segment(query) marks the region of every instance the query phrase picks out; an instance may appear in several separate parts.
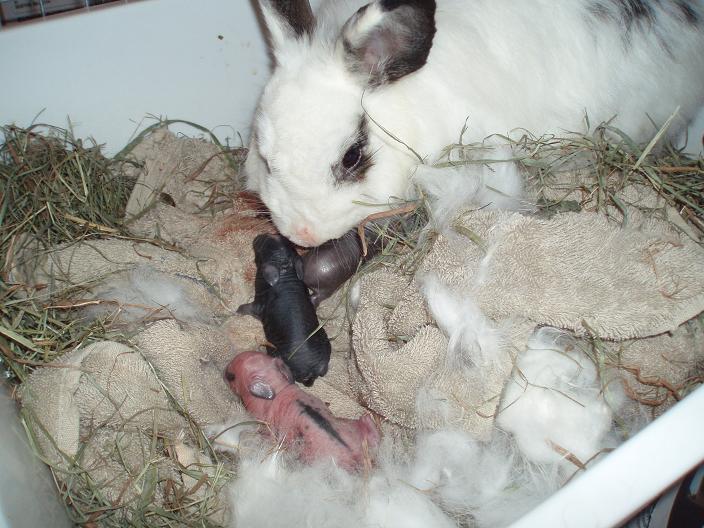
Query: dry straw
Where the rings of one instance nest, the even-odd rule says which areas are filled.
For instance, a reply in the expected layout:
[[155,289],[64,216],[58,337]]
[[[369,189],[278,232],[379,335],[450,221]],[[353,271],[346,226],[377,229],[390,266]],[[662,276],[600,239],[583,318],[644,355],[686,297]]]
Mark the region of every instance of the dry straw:
[[[497,142],[511,144],[514,154],[513,160],[521,168],[531,193],[536,194],[535,214],[548,217],[558,212],[595,211],[609,216],[624,226],[629,222],[629,210],[636,209],[646,215],[659,215],[663,219],[665,205],[674,208],[691,229],[689,233],[700,243],[704,242],[704,158],[690,156],[666,141],[667,132],[677,114],[673,114],[661,128],[655,129],[651,140],[643,144],[635,143],[624,132],[608,123],[601,124],[588,133],[566,133],[560,136],[554,135],[536,136],[526,130],[515,130],[509,135],[494,135],[479,143],[463,143],[463,136],[467,126],[461,132],[458,142],[447,146],[434,166],[439,168],[462,165],[491,165],[508,161],[491,158],[494,146]],[[398,223],[380,228],[392,245],[399,244],[417,251],[425,251],[428,246],[427,241],[437,234],[428,231],[427,220],[430,215],[429,205],[421,191],[416,211],[399,227]],[[624,203],[624,190],[633,186],[651,189],[661,200],[661,204],[653,209],[650,204]],[[472,238],[470,233],[460,233]]]
[[2,259],[0,282],[0,349],[6,376],[21,382],[32,369],[55,359],[78,345],[103,337],[108,331],[100,321],[84,325],[66,310],[54,308],[38,300],[45,285],[13,282],[11,269],[21,264],[25,252],[49,251],[55,246],[92,238],[123,234],[121,219],[134,181],[119,170],[122,164],[103,157],[96,143],[76,140],[68,130],[42,125],[34,125],[26,129],[13,126],[1,127],[4,142],[0,147],[0,254]]
[[[106,339],[128,342],[130,338],[108,319],[84,319],[77,309],[82,305],[71,299],[81,298],[83,287],[60,291],[51,300],[42,295],[47,285],[17,282],[12,268],[24,263],[24,255],[51,251],[58,246],[104,237],[131,237],[122,224],[125,208],[134,183],[135,164],[127,158],[136,141],[111,159],[104,156],[95,142],[76,139],[69,130],[43,125],[27,127],[7,126],[0,128],[0,194],[0,364],[2,374],[14,384],[21,384],[31,371],[52,362],[51,368],[68,368],[61,363],[61,356],[79,346]],[[109,501],[84,466],[82,449],[74,458],[64,454],[63,464],[49,464],[59,491],[73,520],[81,526],[136,526],[155,527],[178,526],[217,526],[212,519],[218,517],[218,493],[231,475],[218,460],[211,466],[192,466],[181,470],[196,484],[188,488],[177,480],[158,481],[156,467],[161,459],[174,457],[168,438],[154,427],[145,457],[149,462],[140,473],[131,476],[127,486],[140,491],[134,499]],[[208,441],[183,409],[172,399],[173,406],[191,425],[191,441],[204,452],[213,453]],[[37,422],[24,414],[20,415],[30,443],[39,457]],[[166,496],[161,507],[155,499],[158,488]],[[160,122],[145,130],[137,140],[166,123]],[[115,437],[115,451],[120,449],[120,434]],[[225,152],[229,163],[235,160]],[[90,440],[84,437],[83,447]],[[155,239],[154,244],[166,245]]]

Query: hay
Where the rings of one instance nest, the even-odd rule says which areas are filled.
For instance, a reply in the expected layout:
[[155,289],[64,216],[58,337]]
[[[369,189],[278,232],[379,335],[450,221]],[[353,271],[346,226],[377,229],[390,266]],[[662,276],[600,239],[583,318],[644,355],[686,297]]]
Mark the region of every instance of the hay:
[[59,244],[112,235],[125,235],[120,223],[134,182],[120,170],[125,165],[102,156],[98,145],[93,140],[85,142],[75,138],[69,130],[43,125],[34,125],[28,129],[8,125],[0,129],[5,141],[0,147],[0,251],[2,262],[0,269],[0,349],[6,377],[21,382],[32,369],[51,361],[79,345],[104,337],[110,333],[102,322],[82,323],[72,311],[53,307],[40,300],[45,285],[35,285],[10,283],[9,273],[12,266],[16,265],[26,249],[37,246],[46,251]]
[[[562,212],[592,211],[601,213],[625,226],[629,221],[629,208],[633,208],[648,216],[655,216],[674,224],[679,230],[685,225],[692,229],[686,233],[700,243],[704,243],[704,158],[690,156],[664,139],[673,117],[646,143],[638,144],[621,131],[607,123],[600,124],[590,133],[567,133],[563,136],[550,135],[536,136],[525,130],[514,131],[512,135],[495,135],[477,143],[463,143],[463,136],[467,126],[460,133],[458,142],[447,146],[432,165],[439,168],[467,165],[485,165],[490,166],[508,161],[494,158],[496,142],[510,144],[515,154],[511,161],[517,162],[527,182],[530,205],[535,215],[547,218]],[[417,205],[413,212],[393,221],[368,226],[383,242],[383,253],[368,264],[373,268],[393,262],[409,274],[413,274],[438,234],[429,223],[431,207],[422,189],[417,188],[417,201],[397,201],[392,204],[392,208],[402,208],[411,203]],[[648,196],[624,202],[624,196],[630,196],[629,188],[644,189]],[[454,230],[481,246],[475,234],[462,229]],[[672,207],[683,221],[679,222],[665,211],[667,207]],[[390,137],[404,145],[397,137]]]
[[[65,242],[87,237],[121,233],[121,221],[134,181],[119,170],[122,163],[106,158],[101,154],[99,146],[93,141],[84,142],[73,137],[70,131],[44,125],[34,125],[26,130],[12,125],[1,128],[5,141],[0,148],[0,180],[2,184],[2,206],[0,217],[3,235],[0,243],[3,250],[20,235],[31,236],[46,248]],[[22,249],[15,246],[15,251]]]
[[[496,139],[510,143],[516,153],[515,161],[521,166],[535,195],[538,213],[549,216],[557,212],[578,211],[597,211],[624,223],[628,223],[628,207],[634,207],[647,215],[659,215],[662,219],[665,206],[673,207],[693,230],[698,241],[704,240],[704,159],[691,157],[663,139],[673,117],[645,144],[637,144],[623,132],[607,123],[597,126],[591,133],[536,136],[524,130],[517,140],[507,136],[495,136],[482,143],[463,144],[461,140],[445,149],[443,159],[437,166],[484,163],[492,165],[490,142]],[[646,200],[624,202],[624,195],[629,196],[629,188],[636,187],[650,190],[661,200],[650,202]],[[567,175],[580,175],[576,179]]]
[[[76,368],[61,363],[60,357],[78,347],[105,340],[130,343],[130,336],[108,316],[101,318],[84,318],[78,310],[87,303],[80,301],[83,287],[60,290],[50,299],[46,296],[47,285],[12,282],[11,270],[26,263],[25,257],[83,241],[115,237],[133,239],[122,221],[140,166],[128,155],[143,137],[168,123],[158,122],[147,129],[133,142],[112,159],[105,157],[96,141],[76,139],[70,130],[44,125],[23,128],[12,125],[0,128],[4,140],[0,147],[0,363],[3,376],[15,385],[23,383],[31,372],[52,362],[50,368]],[[83,447],[75,457],[64,455],[60,464],[45,458],[39,448],[37,422],[23,410],[21,419],[34,452],[49,465],[59,492],[73,521],[84,526],[122,527],[128,525],[153,527],[172,526],[219,526],[215,519],[224,519],[218,496],[231,474],[215,454],[205,436],[173,398],[170,404],[191,424],[185,440],[200,451],[209,454],[214,463],[182,466],[179,456],[179,441],[167,437],[155,427],[141,435],[139,441],[126,432],[102,443],[110,461],[130,476],[118,498],[110,498],[93,478],[95,468],[84,467],[85,452],[94,437],[106,433],[98,427],[83,438]],[[120,454],[137,445],[146,463],[141,473],[134,474]],[[181,468],[178,476],[163,478],[156,468],[167,465]],[[232,168],[241,162],[222,146],[221,151]],[[211,194],[215,205],[220,205],[223,192],[214,188]],[[154,244],[167,248],[172,245],[153,239]],[[165,490],[159,501],[155,500],[158,490]]]

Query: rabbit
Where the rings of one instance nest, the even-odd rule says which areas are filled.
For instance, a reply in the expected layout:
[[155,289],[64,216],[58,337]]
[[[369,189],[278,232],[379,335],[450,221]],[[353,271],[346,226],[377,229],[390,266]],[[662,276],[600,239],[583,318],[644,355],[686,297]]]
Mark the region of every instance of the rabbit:
[[317,247],[311,249],[302,257],[303,265],[303,280],[311,293],[310,299],[315,309],[323,301],[332,295],[336,290],[356,273],[360,264],[365,263],[381,251],[382,247],[381,238],[375,237],[373,233],[366,233],[369,237],[366,255],[364,254],[360,237],[356,231],[349,231],[341,238],[328,241]]
[[245,173],[248,188],[260,195],[280,233],[302,247],[313,247],[343,235],[371,213],[391,208],[395,202],[414,198],[413,171],[457,139],[465,123],[464,143],[480,142],[489,136],[527,130],[535,134],[586,131],[587,125],[609,121],[636,141],[647,141],[679,107],[679,116],[668,130],[674,134],[704,103],[704,0],[406,0],[381,0],[361,2],[327,2],[314,14],[306,0],[259,0],[264,22],[269,34],[275,68],[263,90],[253,122]]
[[270,355],[281,357],[293,373],[295,380],[307,386],[312,386],[316,378],[327,374],[331,353],[331,345],[324,328],[320,325],[307,288],[304,282],[303,262],[290,241],[280,236],[266,233],[255,237],[253,244],[257,269],[255,281],[255,297],[253,302],[241,305],[237,310],[237,314],[250,315],[261,320],[268,344],[267,348]]
[[246,351],[238,354],[227,366],[224,377],[231,390],[240,396],[245,407],[255,418],[267,424],[267,432],[274,437],[280,445],[294,448],[302,461],[311,463],[318,459],[331,458],[340,466],[351,472],[362,469],[370,461],[381,439],[381,431],[371,414],[365,414],[354,420],[334,416],[322,400],[306,392],[295,384],[291,370],[281,358],[273,358],[260,352]]

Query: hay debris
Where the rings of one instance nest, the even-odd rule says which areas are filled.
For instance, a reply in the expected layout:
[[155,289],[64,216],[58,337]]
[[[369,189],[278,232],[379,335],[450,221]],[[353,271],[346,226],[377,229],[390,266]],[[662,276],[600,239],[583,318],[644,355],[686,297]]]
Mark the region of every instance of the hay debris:
[[4,141],[0,147],[0,276],[0,352],[6,378],[22,382],[30,371],[53,360],[79,345],[105,337],[111,332],[101,321],[81,322],[72,310],[48,307],[41,294],[47,285],[14,283],[10,273],[13,266],[19,265],[25,250],[31,248],[48,251],[57,245],[93,238],[125,234],[121,222],[134,180],[123,173],[124,163],[111,160],[102,155],[100,148],[93,140],[85,141],[73,137],[70,130],[39,124],[26,128],[11,125],[0,128]]
[[[437,166],[481,163],[490,165],[499,161],[491,159],[491,142],[497,139],[511,144],[529,184],[535,193],[538,213],[548,215],[560,212],[585,210],[599,212],[627,224],[630,206],[647,215],[658,215],[663,219],[663,209],[667,206],[674,208],[688,225],[692,227],[699,242],[704,241],[704,158],[690,156],[664,139],[669,122],[656,132],[650,142],[638,144],[617,128],[607,123],[601,124],[588,134],[572,133],[561,137],[554,135],[536,136],[524,130],[518,139],[506,136],[493,136],[481,143],[465,144],[461,142],[446,147],[443,160]],[[632,188],[650,189],[660,200],[654,202],[630,200]]]
[[[96,141],[76,139],[70,130],[39,124],[26,128],[11,125],[0,127],[0,329],[0,374],[14,385],[22,384],[31,372],[42,367],[77,368],[61,363],[61,356],[79,347],[105,340],[129,343],[130,337],[108,317],[85,319],[80,312],[83,289],[91,285],[59,291],[50,299],[45,295],[49,285],[18,282],[13,269],[27,263],[30,257],[66,245],[94,239],[116,237],[145,241],[130,235],[123,223],[126,206],[140,168],[138,163],[130,159],[129,153],[144,136],[169,123],[160,122],[148,128],[113,159],[105,157]],[[37,421],[23,411],[21,416],[30,444],[38,456],[47,462],[72,520],[80,526],[120,527],[129,525],[151,527],[182,526],[216,527],[225,518],[218,495],[232,474],[214,453],[206,438],[185,411],[172,400],[175,410],[185,417],[190,429],[180,441],[210,455],[213,463],[182,466],[175,441],[154,428],[145,432],[137,443],[125,432],[111,440],[92,441],[93,437],[108,434],[99,427],[88,432],[77,455],[53,462],[42,455],[37,436],[45,436]],[[84,460],[96,459],[83,451],[96,445],[106,446],[106,463],[119,466],[130,476],[118,497],[108,497],[99,482],[94,481],[95,467],[85,467]],[[136,474],[121,453],[139,444],[146,465]],[[231,166],[240,161],[223,147],[223,154]],[[153,240],[154,245],[179,250],[162,241]],[[178,467],[179,471],[170,476],[164,467]]]
[[[537,136],[526,130],[515,131],[510,135],[493,135],[478,143],[463,143],[464,128],[457,142],[446,147],[433,165],[438,168],[472,165],[491,165],[513,161],[518,163],[527,181],[529,197],[533,199],[534,214],[546,218],[562,212],[592,211],[600,213],[624,225],[628,224],[630,211],[636,210],[646,216],[655,216],[675,224],[679,230],[683,226],[666,213],[672,207],[690,230],[686,233],[700,243],[704,243],[704,158],[691,156],[664,140],[669,121],[648,142],[638,144],[617,128],[604,122],[587,133],[567,133],[563,136],[551,135]],[[437,235],[427,221],[431,216],[431,204],[420,188],[415,211],[394,222],[389,222],[375,227],[390,252],[404,254],[404,268],[412,274]],[[510,144],[515,155],[511,160],[495,159],[496,142]],[[393,207],[403,207],[409,202],[397,202]],[[632,196],[646,192],[647,198]],[[380,261],[387,262],[384,251]],[[473,234],[460,233],[471,239]]]

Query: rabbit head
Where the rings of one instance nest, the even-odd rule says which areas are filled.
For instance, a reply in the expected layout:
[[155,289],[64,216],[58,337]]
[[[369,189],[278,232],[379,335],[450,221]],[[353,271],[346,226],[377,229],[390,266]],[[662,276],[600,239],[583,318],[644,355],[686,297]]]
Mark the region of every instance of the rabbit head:
[[315,246],[341,236],[371,213],[388,207],[391,198],[404,198],[408,192],[408,173],[417,159],[376,124],[368,108],[379,107],[386,90],[423,67],[430,52],[435,31],[435,2],[426,0],[407,1],[381,0],[367,4],[352,14],[341,27],[313,18],[308,2],[261,0],[261,8],[270,36],[275,65],[271,79],[264,88],[254,122],[249,155],[245,167],[249,189],[258,193],[271,212],[272,218],[281,233],[300,246]]

